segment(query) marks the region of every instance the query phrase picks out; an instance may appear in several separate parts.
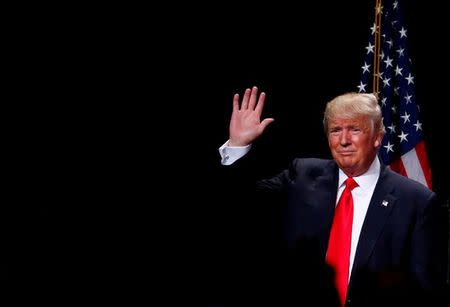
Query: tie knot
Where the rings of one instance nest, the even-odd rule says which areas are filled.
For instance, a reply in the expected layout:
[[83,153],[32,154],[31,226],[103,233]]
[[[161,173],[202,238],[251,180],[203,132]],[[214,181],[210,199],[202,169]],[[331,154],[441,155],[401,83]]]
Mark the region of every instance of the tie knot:
[[346,189],[347,187],[350,191],[353,190],[357,185],[358,187],[358,185],[355,180],[351,177],[348,177],[345,183],[346,185]]

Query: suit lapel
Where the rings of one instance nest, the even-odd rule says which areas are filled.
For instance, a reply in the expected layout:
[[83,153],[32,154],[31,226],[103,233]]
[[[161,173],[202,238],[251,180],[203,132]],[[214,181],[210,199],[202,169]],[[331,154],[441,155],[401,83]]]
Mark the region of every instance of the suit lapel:
[[391,193],[393,189],[389,179],[389,170],[382,166],[380,177],[376,186],[362,227],[354,261],[352,272],[356,270],[360,267],[366,264],[373,250],[377,240],[389,216],[391,211],[395,205],[397,199]]
[[320,221],[319,225],[321,225],[320,238],[319,246],[321,255],[323,255],[323,259],[325,259],[329,236],[330,231],[333,219],[336,202],[337,191],[338,185],[338,170],[336,164],[332,171],[328,175],[318,178],[316,185],[316,194],[318,199],[318,203],[320,207],[319,212],[323,212],[323,220]]

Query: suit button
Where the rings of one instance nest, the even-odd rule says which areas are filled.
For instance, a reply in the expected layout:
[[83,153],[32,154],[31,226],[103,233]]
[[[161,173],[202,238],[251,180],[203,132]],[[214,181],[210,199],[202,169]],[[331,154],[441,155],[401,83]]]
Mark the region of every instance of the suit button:
[[346,302],[346,306],[350,306],[352,302],[351,299],[347,299]]

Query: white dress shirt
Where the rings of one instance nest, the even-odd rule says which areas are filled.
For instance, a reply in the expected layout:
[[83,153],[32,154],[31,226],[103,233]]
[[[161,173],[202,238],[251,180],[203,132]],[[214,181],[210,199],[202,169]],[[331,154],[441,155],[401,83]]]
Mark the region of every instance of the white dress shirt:
[[[375,158],[367,172],[360,176],[353,178],[358,185],[351,191],[354,204],[354,212],[352,228],[352,232],[350,256],[349,277],[350,278],[354,260],[356,250],[361,230],[367,211],[371,199],[380,173],[380,163],[378,158]],[[345,187],[344,181],[348,178],[340,168],[339,171],[339,184],[336,205]]]
[[226,141],[219,149],[219,153],[220,153],[222,159],[221,160],[222,165],[230,165],[247,154],[250,150],[251,149],[251,145],[243,146],[240,147],[236,146],[233,147],[229,146],[228,147],[229,141]]

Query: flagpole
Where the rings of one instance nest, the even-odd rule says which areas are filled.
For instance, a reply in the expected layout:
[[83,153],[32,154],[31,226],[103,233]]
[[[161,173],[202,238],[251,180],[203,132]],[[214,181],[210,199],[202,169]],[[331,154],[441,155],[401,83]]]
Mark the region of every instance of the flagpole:
[[379,90],[380,68],[380,63],[381,57],[380,59],[381,41],[381,4],[382,0],[376,0],[375,9],[375,18],[374,45],[375,43],[374,50],[374,61],[373,80],[373,84],[372,89],[374,94],[378,97]]

